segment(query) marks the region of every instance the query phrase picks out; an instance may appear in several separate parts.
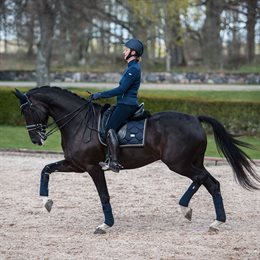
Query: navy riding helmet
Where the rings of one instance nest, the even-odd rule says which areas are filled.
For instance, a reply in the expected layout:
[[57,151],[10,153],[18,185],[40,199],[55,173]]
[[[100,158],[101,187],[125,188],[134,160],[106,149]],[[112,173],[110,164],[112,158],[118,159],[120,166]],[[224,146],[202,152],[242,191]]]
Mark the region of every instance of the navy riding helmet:
[[139,58],[140,57],[141,57],[143,53],[144,48],[143,43],[139,40],[134,38],[132,39],[131,39],[125,43],[125,46],[132,50],[136,51],[136,52]]

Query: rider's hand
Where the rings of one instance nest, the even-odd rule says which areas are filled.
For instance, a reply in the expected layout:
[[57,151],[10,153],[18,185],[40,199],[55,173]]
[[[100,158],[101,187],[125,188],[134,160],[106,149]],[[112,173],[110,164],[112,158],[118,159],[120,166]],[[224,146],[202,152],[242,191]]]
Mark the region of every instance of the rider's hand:
[[101,93],[98,92],[91,95],[91,100],[96,100],[101,98]]

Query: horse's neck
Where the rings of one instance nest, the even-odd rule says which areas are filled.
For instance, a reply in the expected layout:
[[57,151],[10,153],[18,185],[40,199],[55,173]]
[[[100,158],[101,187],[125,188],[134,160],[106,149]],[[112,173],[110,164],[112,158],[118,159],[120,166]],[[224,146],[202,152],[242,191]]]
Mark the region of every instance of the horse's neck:
[[60,129],[62,127],[63,130],[69,130],[69,128],[79,129],[80,126],[88,127],[83,125],[85,123],[94,128],[97,127],[98,116],[100,112],[101,107],[93,105],[90,108],[90,105],[84,107],[85,101],[80,99],[77,101],[69,98],[65,99],[57,98],[58,102],[55,103],[55,105],[49,105],[50,116],[51,116]]
[[51,117],[56,121],[57,121],[61,118],[66,116],[72,113],[78,109],[78,108],[84,104],[81,100],[77,101],[74,100],[69,98],[70,97],[61,98],[57,93],[53,98],[47,101],[46,102],[49,108],[49,112]]

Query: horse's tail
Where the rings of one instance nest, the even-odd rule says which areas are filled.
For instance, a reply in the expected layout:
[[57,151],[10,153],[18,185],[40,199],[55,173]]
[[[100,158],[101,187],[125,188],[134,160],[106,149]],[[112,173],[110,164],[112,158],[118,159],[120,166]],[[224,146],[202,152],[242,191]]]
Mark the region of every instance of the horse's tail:
[[223,153],[226,158],[228,162],[231,166],[235,174],[235,177],[238,183],[244,188],[248,190],[259,190],[260,176],[257,175],[252,166],[254,163],[246,153],[239,148],[240,147],[254,148],[249,144],[235,139],[235,136],[227,132],[223,125],[215,119],[207,116],[198,116],[199,121],[209,124],[212,126],[217,147],[219,153]]

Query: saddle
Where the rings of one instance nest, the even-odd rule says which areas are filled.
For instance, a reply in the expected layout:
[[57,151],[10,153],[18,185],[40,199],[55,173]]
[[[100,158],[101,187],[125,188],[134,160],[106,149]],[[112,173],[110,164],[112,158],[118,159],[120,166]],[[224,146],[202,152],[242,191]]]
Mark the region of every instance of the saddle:
[[[120,146],[143,146],[144,142],[146,123],[147,118],[151,115],[149,112],[144,110],[144,103],[141,103],[134,114],[119,130],[117,134]],[[102,144],[106,146],[106,142],[105,127],[109,120],[116,106],[111,106],[110,104],[106,104],[103,108],[99,117],[98,128],[99,140]]]

